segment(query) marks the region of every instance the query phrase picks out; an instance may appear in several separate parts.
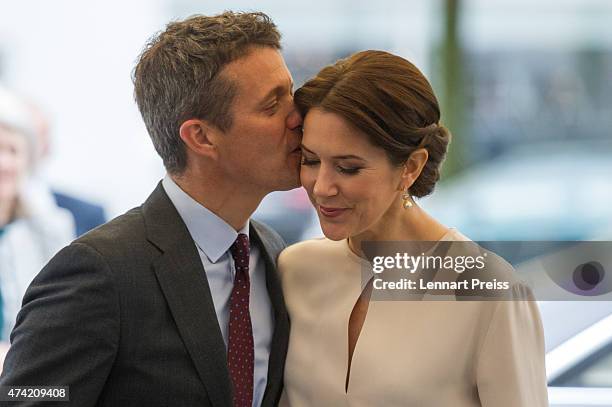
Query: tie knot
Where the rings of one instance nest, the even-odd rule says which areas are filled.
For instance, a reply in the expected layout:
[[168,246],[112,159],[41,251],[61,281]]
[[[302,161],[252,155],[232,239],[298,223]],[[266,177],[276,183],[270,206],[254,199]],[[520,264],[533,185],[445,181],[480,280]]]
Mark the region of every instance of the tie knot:
[[244,265],[248,266],[249,250],[249,239],[246,234],[240,233],[231,247],[230,250],[235,261],[237,265]]

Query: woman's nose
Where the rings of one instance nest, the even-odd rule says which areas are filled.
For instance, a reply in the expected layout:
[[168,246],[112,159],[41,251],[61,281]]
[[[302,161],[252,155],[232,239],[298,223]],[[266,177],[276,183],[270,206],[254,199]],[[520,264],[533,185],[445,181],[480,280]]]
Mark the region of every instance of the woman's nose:
[[338,191],[338,188],[333,178],[333,175],[328,171],[321,169],[318,174],[315,180],[313,191],[314,195],[323,198],[337,195]]

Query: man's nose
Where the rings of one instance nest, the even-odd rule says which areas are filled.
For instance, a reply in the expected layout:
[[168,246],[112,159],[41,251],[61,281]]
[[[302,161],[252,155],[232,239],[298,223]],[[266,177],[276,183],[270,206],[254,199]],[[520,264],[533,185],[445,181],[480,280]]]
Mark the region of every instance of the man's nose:
[[299,129],[302,126],[303,120],[301,115],[295,107],[293,109],[287,117],[286,121],[286,125],[288,129],[293,130]]

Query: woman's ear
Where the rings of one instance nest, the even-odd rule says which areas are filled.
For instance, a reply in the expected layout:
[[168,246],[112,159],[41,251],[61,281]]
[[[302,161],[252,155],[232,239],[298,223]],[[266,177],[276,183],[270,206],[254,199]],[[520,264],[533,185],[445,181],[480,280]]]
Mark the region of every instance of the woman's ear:
[[424,148],[419,148],[411,153],[411,154],[405,163],[400,186],[401,190],[411,187],[418,178],[427,162],[428,158],[428,151]]
[[213,126],[203,120],[195,119],[189,119],[182,123],[179,130],[180,137],[185,144],[188,150],[199,156],[209,158],[216,159],[218,152],[216,146],[217,134],[219,131]]

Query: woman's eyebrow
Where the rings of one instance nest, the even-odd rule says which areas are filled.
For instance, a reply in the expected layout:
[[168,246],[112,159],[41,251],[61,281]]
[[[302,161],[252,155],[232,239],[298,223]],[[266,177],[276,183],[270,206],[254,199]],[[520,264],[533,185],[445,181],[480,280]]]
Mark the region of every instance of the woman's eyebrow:
[[305,150],[310,153],[315,154],[317,154],[313,152],[313,151],[308,148],[302,143],[301,142],[300,147],[301,149]]
[[[359,156],[351,154],[347,154],[349,155],[340,155],[334,156],[331,158],[336,159],[356,159],[364,161],[366,161],[365,159]],[[316,153],[307,147],[303,144],[300,144],[300,147],[310,153],[316,155]]]
[[344,155],[334,156],[331,158],[338,159],[356,159],[364,161],[367,161],[363,158],[355,155],[350,154],[348,155]]

